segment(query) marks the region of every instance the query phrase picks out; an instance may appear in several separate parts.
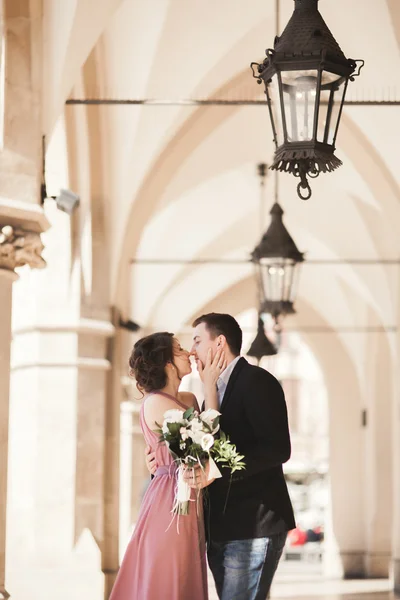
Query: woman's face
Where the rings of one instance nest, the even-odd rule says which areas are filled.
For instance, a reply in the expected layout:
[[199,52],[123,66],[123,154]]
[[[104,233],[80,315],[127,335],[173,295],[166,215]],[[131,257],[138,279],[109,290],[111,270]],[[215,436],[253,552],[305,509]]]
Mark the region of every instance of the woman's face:
[[190,352],[182,348],[177,338],[173,338],[173,349],[174,363],[177,369],[179,377],[182,378],[186,375],[190,374],[192,371],[190,359]]

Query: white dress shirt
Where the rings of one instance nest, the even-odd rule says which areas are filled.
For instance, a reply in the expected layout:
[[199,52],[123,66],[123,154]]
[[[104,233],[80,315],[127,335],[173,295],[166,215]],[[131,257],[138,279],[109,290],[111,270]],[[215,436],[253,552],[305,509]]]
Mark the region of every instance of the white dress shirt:
[[241,356],[237,356],[226,368],[219,377],[217,381],[217,386],[218,398],[219,406],[221,406],[224,396],[226,390],[228,385],[229,380],[234,369]]

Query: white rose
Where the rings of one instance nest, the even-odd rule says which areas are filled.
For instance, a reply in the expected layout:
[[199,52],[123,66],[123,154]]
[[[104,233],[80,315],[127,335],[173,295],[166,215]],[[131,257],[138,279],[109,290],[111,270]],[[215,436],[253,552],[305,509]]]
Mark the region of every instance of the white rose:
[[205,434],[203,430],[199,430],[194,432],[192,431],[188,432],[189,435],[192,439],[195,444],[201,445],[201,442]]
[[185,427],[181,427],[180,430],[181,439],[184,441],[188,439],[189,435],[188,429]]
[[214,439],[213,435],[209,434],[204,434],[202,437],[200,444],[203,450],[205,451],[209,451],[211,447],[212,447],[214,443]]
[[169,423],[180,423],[184,424],[185,423],[185,419],[183,417],[184,412],[182,410],[174,409],[169,409],[171,410],[167,410],[164,414],[164,422]]
[[192,431],[194,431],[194,432],[203,430],[203,425],[202,421],[198,418],[195,418],[191,420],[189,425]]
[[204,411],[200,415],[203,420],[209,420],[213,421],[216,417],[220,416],[222,414],[220,412],[214,409],[208,409]]
[[215,434],[219,429],[219,425],[213,429],[212,426],[214,421],[217,417],[221,415],[222,414],[218,411],[214,409],[207,409],[207,410],[201,413],[200,416],[201,420],[203,421],[212,429],[212,433]]

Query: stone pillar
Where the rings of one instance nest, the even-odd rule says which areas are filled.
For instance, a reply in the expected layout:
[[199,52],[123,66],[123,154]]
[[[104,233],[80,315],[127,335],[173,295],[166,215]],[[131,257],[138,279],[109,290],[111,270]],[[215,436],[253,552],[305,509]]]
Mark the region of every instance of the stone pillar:
[[[393,466],[393,523],[392,568],[394,583],[394,589],[396,594],[400,595],[400,375],[399,371],[400,355],[400,331],[397,332],[396,355],[396,367],[393,375],[395,392],[393,396],[393,401],[391,414],[392,416],[392,428],[393,442],[392,446]],[[398,298],[398,312],[397,323],[400,323],[400,302]]]
[[1,308],[0,331],[0,599],[4,600],[9,597],[5,587],[6,534],[7,481],[8,453],[9,397],[10,363],[11,325],[12,283],[18,276],[11,270],[0,268],[0,304]]
[[47,228],[48,224],[41,210],[36,207],[29,209],[20,204],[0,199],[0,305],[1,309],[0,328],[0,600],[10,597],[5,587],[6,541],[8,462],[9,411],[10,361],[11,335],[12,295],[12,283],[19,277],[13,269],[26,265],[40,268],[45,266],[45,262],[41,256],[43,246],[40,236],[40,232]]
[[[120,440],[121,404],[123,400],[123,380],[126,376],[126,356],[128,356],[126,341],[126,335],[118,328],[109,344],[109,359],[113,367],[110,375],[106,408],[105,449],[104,475],[105,479],[104,494],[104,523],[102,561],[102,570],[104,574],[104,598],[108,599],[115,581],[119,568],[119,528],[120,518],[119,514],[120,502],[119,490],[120,480]],[[112,318],[117,325],[118,319],[116,313]]]
[[[338,344],[333,335],[321,336],[319,340],[329,396],[329,450],[332,523],[329,546],[333,556],[338,549],[341,566],[341,575],[345,578],[361,578],[365,576],[365,521],[364,448],[363,444],[364,438],[362,423],[362,408],[360,388],[355,366],[344,346]],[[336,560],[331,564],[335,567],[332,572],[326,571],[329,575],[338,575]],[[326,567],[331,567],[325,562]]]
[[[105,459],[110,425],[109,412],[110,377],[114,328],[110,320],[110,311],[104,303],[100,309],[82,286],[83,277],[79,257],[71,252],[70,218],[57,209],[54,202],[48,201],[45,208],[53,226],[45,236],[48,265],[42,273],[23,272],[14,290],[14,315],[9,443],[9,467],[7,565],[8,591],[17,598],[36,600],[69,600],[73,597],[100,599],[104,596],[105,577],[102,571],[102,553],[108,545],[105,532],[109,518],[106,508],[108,489],[118,477],[118,466],[106,473]],[[90,308],[82,309],[83,300],[92,301]],[[112,532],[118,540],[118,525]],[[115,561],[118,568],[118,547]]]
[[41,105],[43,84],[42,73],[42,31],[43,11],[42,2],[25,0],[4,0],[4,20],[3,33],[5,40],[4,87],[4,117],[2,147],[0,155],[0,185],[1,195],[21,201],[35,207],[40,198],[42,143],[42,134]]
[[[10,467],[14,473],[10,492],[9,579],[16,596],[33,600],[67,600],[72,597],[102,599],[107,578],[102,574],[102,555],[107,543],[105,532],[107,528],[107,492],[110,487],[105,460],[108,440],[109,416],[107,391],[111,365],[107,355],[107,348],[114,331],[111,322],[90,319],[80,319],[74,323],[42,323],[14,331],[14,359],[12,363],[12,411],[10,421]],[[27,538],[27,542],[22,548],[19,540]],[[118,528],[112,532],[118,540]],[[118,478],[118,469],[112,477]]]
[[393,458],[392,435],[392,417],[393,383],[391,374],[392,360],[387,333],[368,334],[368,355],[366,363],[366,371],[368,375],[368,382],[365,393],[369,395],[364,416],[365,446],[365,520],[366,542],[365,571],[366,577],[373,579],[389,577],[392,549],[393,505],[393,477],[392,464]]
[[399,388],[393,403],[393,432],[394,436],[393,451],[393,473],[394,485],[393,504],[394,508],[393,529],[393,565],[392,567],[394,583],[394,590],[397,595],[400,595],[400,399]]

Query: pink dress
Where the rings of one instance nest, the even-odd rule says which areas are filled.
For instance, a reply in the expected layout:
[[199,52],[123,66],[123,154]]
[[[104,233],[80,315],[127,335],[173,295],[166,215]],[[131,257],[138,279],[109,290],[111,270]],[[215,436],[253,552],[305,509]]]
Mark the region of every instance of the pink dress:
[[[200,494],[197,509],[195,501],[190,503],[189,514],[179,516],[179,534],[177,530],[177,517],[170,514],[173,504],[176,479],[173,459],[165,445],[158,442],[158,435],[149,429],[144,418],[144,409],[145,399],[141,407],[140,418],[141,427],[147,444],[156,452],[157,473],[150,483],[143,499],[137,523],[123,560],[109,600],[208,600],[205,538],[202,499]],[[164,394],[173,400],[183,409],[187,408],[171,396]],[[196,491],[192,489],[192,499],[196,500]]]

